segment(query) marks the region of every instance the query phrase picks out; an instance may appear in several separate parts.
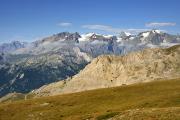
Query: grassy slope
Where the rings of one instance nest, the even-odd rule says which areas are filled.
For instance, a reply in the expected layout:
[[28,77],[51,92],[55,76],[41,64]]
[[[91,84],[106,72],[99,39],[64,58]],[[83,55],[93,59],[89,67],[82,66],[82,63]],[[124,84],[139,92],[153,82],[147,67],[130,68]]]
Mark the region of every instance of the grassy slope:
[[71,94],[62,95],[50,97],[47,97],[35,99],[23,101],[18,101],[10,103],[0,103],[0,120],[42,120],[40,119],[47,120],[60,120],[62,119],[69,120],[90,119],[88,118],[100,120],[112,117],[122,120],[133,118],[136,120],[141,118],[146,120],[147,119],[151,120],[162,119],[180,119],[180,79],[174,79],[176,80],[159,81],[134,85],[102,89],[94,90]]

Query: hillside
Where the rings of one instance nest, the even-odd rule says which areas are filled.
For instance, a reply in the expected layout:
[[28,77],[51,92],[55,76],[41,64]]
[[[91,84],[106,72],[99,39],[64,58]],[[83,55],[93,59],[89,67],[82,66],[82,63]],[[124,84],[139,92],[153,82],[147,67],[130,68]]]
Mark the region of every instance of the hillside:
[[113,120],[135,120],[139,119],[144,120],[178,120],[180,117],[180,99],[179,101],[180,95],[180,79],[173,79],[175,80],[157,81],[151,82],[125,86],[110,88],[94,90],[77,93],[55,96],[39,98],[24,101],[24,100],[13,102],[0,103],[0,119],[3,120],[64,120],[104,120],[110,118]]
[[76,92],[94,89],[101,88],[105,88],[117,86],[126,85],[143,82],[148,82],[153,81],[159,79],[166,79],[179,78],[180,76],[180,45],[179,45],[164,49],[159,48],[151,49],[146,49],[142,51],[136,52],[135,52],[122,56],[107,55],[98,57],[95,59],[89,64],[78,74],[69,79],[63,81],[57,82],[47,85],[44,86],[32,92],[34,94],[39,97],[40,96],[44,96],[55,95],[59,94]]

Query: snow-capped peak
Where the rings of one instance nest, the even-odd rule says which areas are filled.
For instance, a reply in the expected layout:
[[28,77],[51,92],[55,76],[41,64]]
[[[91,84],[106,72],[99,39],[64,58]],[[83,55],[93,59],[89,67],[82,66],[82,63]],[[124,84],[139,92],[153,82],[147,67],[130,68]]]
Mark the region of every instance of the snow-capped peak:
[[131,36],[131,33],[127,32],[123,32],[127,35],[125,36]]
[[157,33],[160,34],[162,32],[159,30],[152,30],[153,33]]
[[120,35],[120,37],[126,37],[131,36],[131,33],[127,32],[121,32]]
[[88,41],[91,36],[95,34],[96,33],[88,33],[86,34],[82,34],[80,39],[79,37],[79,41]]
[[162,32],[159,30],[150,30],[152,31],[148,31],[140,33],[140,37],[143,39],[147,38],[149,35],[153,33],[154,34],[160,34]]
[[148,37],[150,33],[151,32],[144,32],[144,34],[143,32],[141,36],[144,38]]
[[108,39],[113,37],[113,35],[106,35],[94,33],[86,33],[88,34],[82,34],[80,39],[79,37],[79,41],[87,41],[91,38],[95,39],[100,36]]

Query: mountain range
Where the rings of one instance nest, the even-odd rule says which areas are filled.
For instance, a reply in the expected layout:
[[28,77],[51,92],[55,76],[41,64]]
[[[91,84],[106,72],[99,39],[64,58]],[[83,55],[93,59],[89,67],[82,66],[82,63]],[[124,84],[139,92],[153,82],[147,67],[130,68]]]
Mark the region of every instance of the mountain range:
[[[125,55],[134,51],[139,51],[148,48],[164,48],[176,45],[180,43],[180,36],[176,35],[167,34],[158,30],[150,30],[152,31],[147,31],[134,35],[124,32],[116,36],[112,35],[103,35],[94,33],[90,33],[81,35],[78,32],[74,33],[64,32],[53,35],[40,40],[29,43],[15,41],[17,42],[8,43],[0,45],[0,96],[3,96],[9,93],[15,92],[22,93],[26,93],[38,88],[44,85],[54,82],[60,81],[66,79],[74,79],[70,77],[72,77],[85,67],[89,63],[95,61],[101,58],[100,55]],[[110,62],[120,58],[105,56],[105,64],[108,60]],[[164,50],[158,50],[162,56],[155,56],[160,58],[166,57]],[[149,49],[151,50],[145,54],[158,54],[153,49]],[[155,64],[159,65],[162,61],[162,59],[160,63],[153,57],[150,59],[154,60]],[[139,58],[134,55],[132,62]],[[127,68],[130,69],[135,69],[136,67],[134,64],[133,68]],[[131,79],[138,77],[134,75]],[[144,58],[139,61],[143,62],[141,61],[148,58]],[[174,54],[176,58],[176,52],[171,54]],[[148,64],[144,64],[140,67],[142,67]],[[169,67],[163,67],[165,70]],[[174,69],[176,69],[171,66],[168,66]],[[97,58],[96,59],[92,61],[93,58]],[[170,62],[176,62],[171,60],[170,60]],[[139,74],[137,73],[131,73],[134,74]],[[108,80],[112,78],[111,76]],[[124,84],[129,84],[125,82]],[[162,65],[166,65],[165,63]]]

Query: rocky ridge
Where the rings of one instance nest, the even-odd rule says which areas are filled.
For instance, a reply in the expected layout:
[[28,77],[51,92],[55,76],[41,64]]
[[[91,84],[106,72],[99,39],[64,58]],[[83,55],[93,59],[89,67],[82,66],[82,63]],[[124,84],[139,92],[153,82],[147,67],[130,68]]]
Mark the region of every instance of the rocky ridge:
[[164,49],[157,48],[153,49],[146,49],[142,51],[136,52],[131,53],[123,56],[118,56],[110,55],[100,56],[96,58],[89,64],[78,74],[69,79],[44,86],[32,92],[34,94],[37,96],[46,96],[60,94],[68,93],[77,92],[94,89],[111,87],[124,85],[128,85],[143,82],[148,82],[153,81],[159,79],[166,79],[179,78],[180,76],[180,45],[179,45]]

